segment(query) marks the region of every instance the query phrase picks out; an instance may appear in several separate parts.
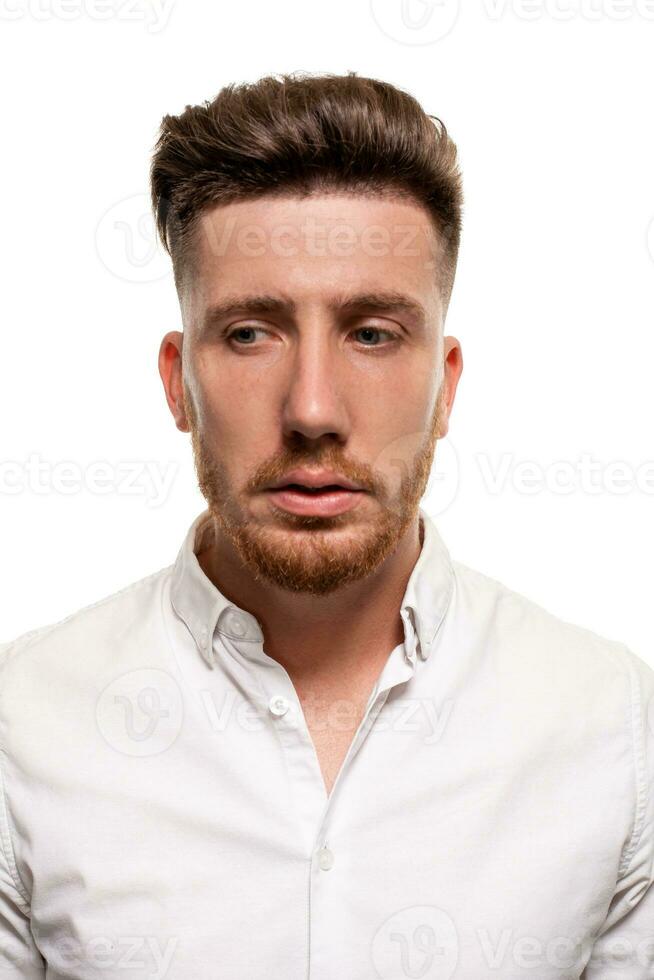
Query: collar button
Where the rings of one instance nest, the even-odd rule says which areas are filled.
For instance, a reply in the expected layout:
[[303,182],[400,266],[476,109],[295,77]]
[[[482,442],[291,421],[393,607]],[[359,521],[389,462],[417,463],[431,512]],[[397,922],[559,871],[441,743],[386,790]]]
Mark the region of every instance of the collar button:
[[276,716],[280,717],[284,715],[288,712],[290,705],[289,701],[282,696],[275,696],[269,700],[269,711]]
[[228,620],[230,628],[235,634],[239,636],[243,636],[246,632],[246,628],[243,622],[238,616],[232,615]]

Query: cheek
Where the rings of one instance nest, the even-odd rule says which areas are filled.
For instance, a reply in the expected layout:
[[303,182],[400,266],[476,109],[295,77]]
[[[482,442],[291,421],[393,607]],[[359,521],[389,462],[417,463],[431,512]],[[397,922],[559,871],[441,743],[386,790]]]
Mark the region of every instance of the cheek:
[[[406,379],[401,386],[390,389],[377,389],[373,398],[368,401],[368,410],[362,418],[368,418],[379,433],[386,433],[390,436],[422,430],[427,427],[435,409],[437,388],[435,382],[431,383],[428,379],[413,377]],[[358,402],[359,408],[363,407],[363,399]]]
[[201,399],[201,426],[204,438],[211,451],[227,463],[232,460],[236,466],[246,465],[249,459],[255,465],[272,452],[270,448],[277,444],[277,435],[264,394],[243,393],[232,385],[228,390],[217,385],[204,393]]
[[372,468],[390,489],[397,490],[403,477],[410,476],[424,453],[426,443],[429,437],[436,408],[436,384],[419,391],[409,386],[392,399],[380,401],[374,412],[361,419],[361,433],[368,433],[362,436],[361,445],[366,441],[370,449],[370,460]]
[[201,421],[207,432],[215,432],[226,438],[231,438],[234,433],[248,434],[254,423],[258,421],[257,415],[261,410],[261,399],[257,395],[257,382],[219,360],[211,350],[198,352],[193,371],[195,395]]

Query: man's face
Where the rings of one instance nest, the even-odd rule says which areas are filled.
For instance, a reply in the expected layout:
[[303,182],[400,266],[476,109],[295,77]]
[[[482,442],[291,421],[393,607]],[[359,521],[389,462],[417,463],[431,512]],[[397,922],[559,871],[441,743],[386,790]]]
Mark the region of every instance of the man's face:
[[[438,282],[442,263],[441,246],[426,211],[402,198],[327,194],[304,198],[263,198],[216,207],[203,215],[197,230],[197,252],[193,283],[183,297],[183,408],[177,426],[190,430],[199,484],[217,526],[251,573],[287,590],[322,596],[373,573],[393,550],[414,520],[428,480],[437,438],[447,432],[448,407],[443,384],[443,307]],[[269,489],[292,469],[329,470],[363,488],[357,493],[338,492],[330,510],[324,494],[291,496]]]

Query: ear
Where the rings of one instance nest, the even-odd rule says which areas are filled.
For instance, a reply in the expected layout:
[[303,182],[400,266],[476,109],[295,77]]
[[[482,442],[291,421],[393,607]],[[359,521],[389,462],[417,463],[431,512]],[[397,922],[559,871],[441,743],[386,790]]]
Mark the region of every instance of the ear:
[[442,400],[441,417],[439,432],[439,439],[447,435],[449,428],[449,418],[453,405],[457,387],[463,368],[462,350],[459,342],[455,337],[447,336],[443,338],[444,348],[443,352],[444,362],[444,372],[440,396]]
[[183,333],[179,331],[171,331],[164,336],[159,349],[158,366],[168,405],[178,429],[184,432],[189,432],[190,428],[184,407],[182,361]]

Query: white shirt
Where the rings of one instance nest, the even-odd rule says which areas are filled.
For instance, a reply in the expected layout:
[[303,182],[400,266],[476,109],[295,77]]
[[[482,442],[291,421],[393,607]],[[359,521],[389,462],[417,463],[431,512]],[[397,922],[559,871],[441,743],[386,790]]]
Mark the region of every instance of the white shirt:
[[453,980],[653,980],[654,967],[654,671],[623,645],[562,621],[496,581],[451,559],[432,520],[421,507],[425,539],[401,606],[405,641],[390,652],[329,797],[297,695],[286,671],[264,652],[262,628],[253,615],[229,602],[203,573],[196,555],[208,512],[195,519],[174,564],[66,618],[6,643],[0,651],[0,757],[3,785],[0,815],[0,978],[160,980],[358,980],[417,978]]

